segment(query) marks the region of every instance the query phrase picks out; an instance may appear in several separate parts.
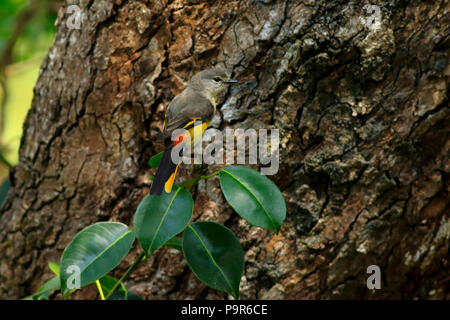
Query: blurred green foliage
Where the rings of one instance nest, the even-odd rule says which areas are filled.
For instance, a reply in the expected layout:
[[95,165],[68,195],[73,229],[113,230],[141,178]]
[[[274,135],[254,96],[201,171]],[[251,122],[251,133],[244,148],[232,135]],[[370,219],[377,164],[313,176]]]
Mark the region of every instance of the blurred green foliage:
[[[0,0],[0,55],[3,51],[19,23],[23,23],[23,28],[14,45],[11,58],[12,63],[5,68],[6,77],[7,99],[4,112],[4,125],[3,132],[0,132],[1,138],[1,144],[0,149],[4,157],[13,165],[18,162],[18,151],[22,130],[22,124],[27,112],[31,105],[33,90],[43,58],[52,44],[55,31],[54,23],[56,19],[56,12],[58,5],[58,1],[46,0],[34,0],[36,7],[30,17],[24,21],[19,21],[20,13],[30,6],[32,0]],[[0,179],[6,176],[7,170],[3,168],[0,172]],[[0,99],[4,93],[0,89]]]
[[8,94],[8,100],[6,106],[4,130],[2,134],[2,141],[3,143],[2,150],[5,157],[10,163],[14,165],[18,162],[18,153],[22,131],[23,122],[30,107],[33,95],[33,90],[38,74],[41,62],[41,59],[34,59],[22,67],[12,71],[8,78],[7,86]]
[[[38,3],[38,8],[31,19],[27,21],[24,30],[18,38],[14,48],[13,57],[14,62],[24,61],[34,57],[37,54],[42,54],[42,52],[46,52],[51,44],[55,30],[54,23],[56,19],[56,13],[52,12],[53,5],[56,1],[39,0]],[[3,51],[4,46],[10,37],[15,26],[17,17],[19,13],[25,6],[29,5],[29,1],[25,0],[0,0],[0,52]]]

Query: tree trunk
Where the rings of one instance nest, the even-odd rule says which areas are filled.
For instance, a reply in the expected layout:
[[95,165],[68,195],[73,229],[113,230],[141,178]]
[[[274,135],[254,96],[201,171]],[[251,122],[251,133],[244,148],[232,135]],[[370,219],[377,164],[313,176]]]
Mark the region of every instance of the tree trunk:
[[[24,125],[19,164],[11,172],[12,187],[2,211],[0,226],[0,298],[20,298],[35,291],[51,274],[46,263],[59,260],[63,250],[77,232],[96,221],[112,220],[130,224],[138,203],[148,192],[153,171],[146,164],[149,158],[163,148],[159,138],[165,106],[181,90],[193,74],[216,63],[230,68],[240,83],[223,97],[213,124],[216,128],[280,128],[280,171],[272,178],[282,191],[287,203],[287,218],[279,235],[250,226],[239,218],[225,202],[217,178],[200,183],[195,192],[194,220],[215,220],[231,228],[240,239],[246,253],[245,273],[241,285],[242,299],[327,299],[331,298],[392,299],[449,299],[450,175],[449,44],[449,1],[373,1],[378,7],[369,7],[359,1],[238,0],[234,1],[154,0],[143,1],[81,0],[81,30],[69,29],[70,14],[60,9],[55,42],[43,64],[31,108]],[[181,254],[164,247],[134,271],[126,286],[148,299],[223,299],[227,295],[205,287],[189,270]],[[366,285],[369,265],[378,265],[381,271],[381,290],[369,290]],[[119,276],[134,259],[136,247],[114,274]],[[78,291],[75,298],[95,298],[94,287]],[[179,177],[188,177],[193,167],[185,165]],[[208,166],[208,172],[214,172],[218,166]]]

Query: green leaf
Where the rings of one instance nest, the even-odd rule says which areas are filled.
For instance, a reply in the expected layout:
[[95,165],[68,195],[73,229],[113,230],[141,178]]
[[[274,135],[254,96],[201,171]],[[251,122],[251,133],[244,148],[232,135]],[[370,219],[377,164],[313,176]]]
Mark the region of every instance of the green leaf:
[[153,168],[157,168],[159,166],[160,162],[160,161],[162,157],[163,152],[161,152],[151,158],[148,163],[149,166]]
[[49,280],[45,283],[39,288],[38,293],[42,293],[49,292],[60,289],[60,277],[58,276],[56,276]]
[[[113,277],[106,275],[107,276],[103,276],[99,281],[105,297],[109,295],[109,293],[118,281],[118,280]],[[117,291],[127,292],[125,291],[127,291],[122,282],[117,289]]]
[[77,275],[79,280],[80,288],[94,282],[116,267],[127,254],[131,248],[135,238],[134,234],[125,224],[114,222],[100,222],[87,227],[79,232],[65,249],[61,258],[61,288],[64,295],[68,291],[67,284],[77,285]]
[[197,222],[187,228],[183,235],[183,250],[187,263],[196,276],[203,282],[212,288],[230,293],[237,299],[239,295],[239,288],[240,282],[244,269],[244,253],[239,241],[229,229],[219,224],[212,222]]
[[182,245],[182,241],[181,239],[177,237],[173,237],[164,244],[167,246],[173,248],[179,251],[183,252]]
[[42,285],[39,289],[37,293],[24,298],[21,300],[47,300],[50,293],[53,291],[60,289],[60,278],[59,276],[55,276],[55,277],[49,280]]
[[176,235],[185,229],[192,216],[193,210],[193,200],[191,195],[185,190],[179,187],[175,187],[170,194],[163,192],[161,196],[153,195],[147,195],[138,206],[133,223],[136,235],[147,256],[150,256],[156,250]]
[[50,269],[55,275],[59,276],[60,274],[60,267],[58,263],[53,262],[49,262],[48,265]]
[[[104,276],[100,279],[99,280],[104,294],[107,296],[112,288],[115,286],[118,281],[116,278],[107,275],[105,276]],[[126,291],[126,289],[122,282],[121,285],[116,289],[119,291]]]
[[220,182],[222,190],[227,201],[238,214],[252,225],[266,229],[269,229],[278,232],[286,216],[286,207],[284,199],[277,186],[269,179],[258,172],[247,167],[239,166],[230,166],[220,171]]
[[[117,290],[111,294],[111,296],[106,300],[143,300],[140,296],[133,292],[127,290],[123,283],[121,283]],[[119,281],[113,277],[109,276],[103,276],[99,281],[103,291],[104,296],[107,297],[112,289],[116,284]]]

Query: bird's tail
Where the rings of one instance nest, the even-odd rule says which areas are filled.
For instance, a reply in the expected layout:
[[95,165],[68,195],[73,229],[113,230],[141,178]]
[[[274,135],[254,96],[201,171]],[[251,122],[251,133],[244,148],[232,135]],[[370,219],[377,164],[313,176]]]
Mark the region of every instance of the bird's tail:
[[[200,141],[203,134],[210,122],[206,122],[196,125],[196,120],[194,119],[187,124],[184,128],[189,132],[189,136],[179,135],[175,141],[166,140],[166,147],[161,158],[160,163],[153,181],[150,192],[151,195],[161,195],[163,188],[168,193],[170,193],[173,185],[179,164],[174,163],[172,160],[172,149],[177,146],[180,147],[180,143],[192,143],[189,141]],[[180,150],[180,158],[183,153],[183,147]]]
[[171,154],[173,146],[168,146],[164,151],[160,161],[160,164],[158,168],[151,187],[150,192],[151,195],[161,195],[164,188],[167,193],[170,193],[173,185],[178,167],[179,166],[172,161]]

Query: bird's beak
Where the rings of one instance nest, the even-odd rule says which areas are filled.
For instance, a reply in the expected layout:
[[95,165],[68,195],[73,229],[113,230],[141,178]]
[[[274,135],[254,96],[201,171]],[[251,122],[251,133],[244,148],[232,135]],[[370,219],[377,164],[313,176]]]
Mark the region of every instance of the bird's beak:
[[231,79],[230,80],[224,81],[224,83],[229,84],[233,84],[239,82],[237,80]]

